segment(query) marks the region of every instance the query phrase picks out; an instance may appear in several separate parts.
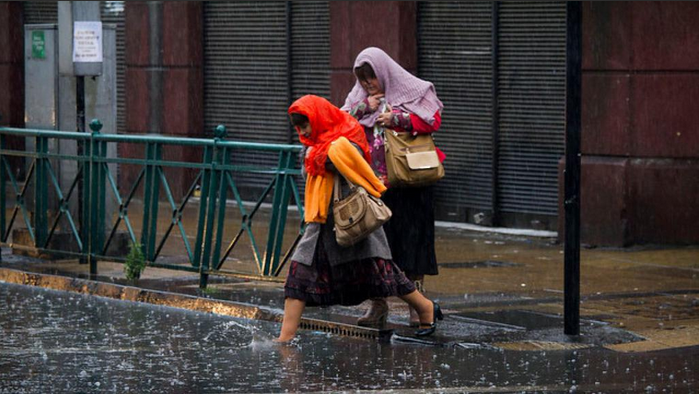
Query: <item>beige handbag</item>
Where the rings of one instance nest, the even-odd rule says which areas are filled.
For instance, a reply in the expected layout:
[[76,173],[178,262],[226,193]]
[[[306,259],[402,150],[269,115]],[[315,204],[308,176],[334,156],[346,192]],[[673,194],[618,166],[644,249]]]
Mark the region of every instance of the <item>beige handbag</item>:
[[345,177],[340,174],[336,174],[333,192],[333,214],[335,223],[334,228],[336,239],[339,245],[345,247],[353,245],[362,240],[381,226],[390,219],[392,213],[388,207],[384,204],[380,198],[377,198],[368,193],[363,187],[355,185],[345,178],[350,187],[351,193],[346,197],[341,199],[341,188],[340,177]]
[[385,158],[387,169],[388,181],[391,187],[417,187],[431,185],[445,176],[444,168],[439,159],[432,135],[428,134],[419,134],[415,136],[405,132],[400,133],[390,129],[384,129]]

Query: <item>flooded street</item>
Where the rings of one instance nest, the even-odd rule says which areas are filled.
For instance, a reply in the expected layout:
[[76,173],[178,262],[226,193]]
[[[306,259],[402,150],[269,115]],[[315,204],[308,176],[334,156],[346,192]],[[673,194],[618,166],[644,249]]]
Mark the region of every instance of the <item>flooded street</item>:
[[[699,203],[699,110],[699,50],[699,2],[240,1],[236,2],[0,1],[0,220],[0,394],[129,393],[699,393]],[[388,223],[371,217],[372,201],[391,211]],[[348,245],[341,240],[345,219],[347,233],[363,232]],[[291,343],[274,342],[283,327]]]
[[510,392],[691,392],[698,389],[699,348],[676,349],[671,352],[621,353],[599,348],[553,351],[508,351],[475,344],[458,344],[451,346],[428,346],[394,340],[390,343],[336,336],[317,332],[302,331],[294,344],[282,346],[270,342],[279,329],[275,323],[237,319],[170,308],[3,283],[0,288],[0,393],[92,392],[299,392],[392,389],[445,392],[473,391]]

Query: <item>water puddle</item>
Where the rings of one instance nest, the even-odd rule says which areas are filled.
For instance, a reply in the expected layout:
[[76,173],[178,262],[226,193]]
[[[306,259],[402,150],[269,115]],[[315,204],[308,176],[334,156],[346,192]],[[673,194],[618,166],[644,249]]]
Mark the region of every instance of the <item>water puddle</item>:
[[437,391],[453,392],[527,389],[534,392],[557,386],[565,391],[644,392],[650,388],[652,392],[690,392],[698,390],[699,351],[697,347],[638,354],[620,353],[601,348],[519,351],[506,350],[475,342],[463,342],[439,346],[398,338],[388,343],[304,330],[291,344],[281,345],[272,342],[280,327],[275,323],[237,319],[176,309],[8,284],[0,284],[0,392],[25,393],[69,392],[208,392],[327,392],[364,390]]

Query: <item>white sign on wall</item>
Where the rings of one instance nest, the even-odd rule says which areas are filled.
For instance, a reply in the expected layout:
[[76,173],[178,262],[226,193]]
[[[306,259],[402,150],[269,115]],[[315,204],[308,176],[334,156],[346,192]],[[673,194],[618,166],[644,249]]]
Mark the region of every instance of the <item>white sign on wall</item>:
[[75,21],[73,31],[73,62],[95,63],[103,61],[102,31],[102,22],[86,21]]

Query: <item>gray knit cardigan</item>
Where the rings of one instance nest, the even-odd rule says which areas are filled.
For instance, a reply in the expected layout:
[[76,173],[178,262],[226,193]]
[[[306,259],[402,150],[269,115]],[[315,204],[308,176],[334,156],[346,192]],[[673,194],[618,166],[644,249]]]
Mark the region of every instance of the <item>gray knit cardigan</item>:
[[[348,247],[341,247],[336,240],[334,230],[334,221],[332,213],[332,199],[326,223],[307,223],[305,231],[290,260],[306,265],[312,265],[317,249],[318,242],[322,242],[330,265],[334,266],[368,258],[379,258],[391,261],[392,257],[384,229],[380,228],[358,243]],[[336,177],[340,175],[328,158],[326,169],[333,172]],[[346,196],[349,192],[349,185],[342,179],[342,196]],[[305,157],[305,148],[301,153],[301,158]],[[303,169],[303,177],[307,177]]]

